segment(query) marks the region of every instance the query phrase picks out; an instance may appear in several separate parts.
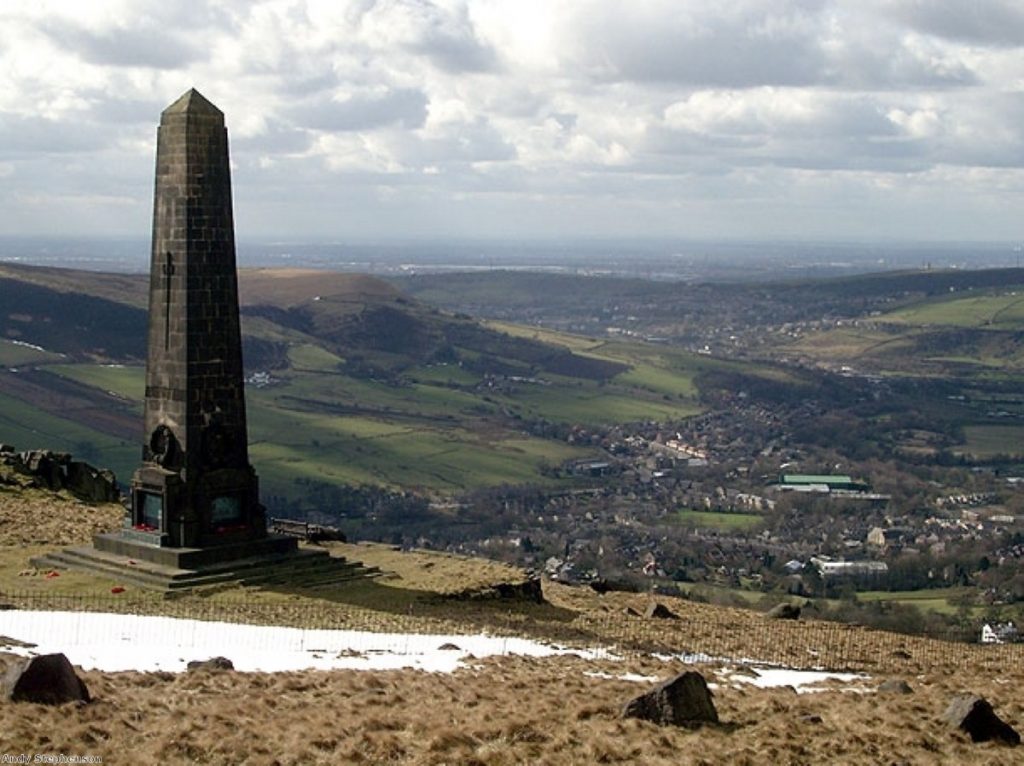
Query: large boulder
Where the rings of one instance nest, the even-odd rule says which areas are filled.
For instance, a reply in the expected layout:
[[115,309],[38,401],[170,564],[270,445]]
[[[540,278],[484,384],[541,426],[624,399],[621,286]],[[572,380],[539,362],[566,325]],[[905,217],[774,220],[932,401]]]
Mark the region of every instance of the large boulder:
[[884,693],[901,694],[913,694],[913,689],[905,680],[899,679],[889,679],[878,685],[878,692]]
[[69,702],[88,703],[91,699],[86,685],[77,675],[73,667],[64,654],[58,653],[34,657],[11,666],[0,683],[0,691],[3,699],[15,702],[27,702],[52,705],[57,705]]
[[217,656],[206,660],[195,660],[187,662],[187,669],[189,672],[202,671],[229,671],[234,670],[234,666],[231,660],[221,656]]
[[799,620],[801,613],[801,607],[787,602],[783,602],[778,604],[766,613],[766,617],[773,619],[778,619]]
[[651,619],[678,619],[678,616],[667,607],[659,602],[651,602],[645,610],[644,617]]
[[63,490],[64,484],[64,473],[62,467],[67,457],[66,453],[55,453],[49,450],[32,450],[20,453],[20,459],[25,471],[35,479],[42,487],[55,491]]
[[456,600],[461,601],[474,600],[499,600],[522,601],[540,604],[545,603],[542,587],[541,577],[531,576],[520,581],[496,583],[491,585],[478,588],[473,588],[451,594],[447,597]]
[[990,703],[982,697],[974,695],[963,695],[954,698],[943,716],[949,724],[967,733],[974,742],[998,741],[1015,746],[1020,743],[1020,735],[1014,728],[999,718],[995,713]]
[[622,711],[622,718],[638,718],[662,725],[671,725],[692,727],[708,723],[718,723],[718,716],[712,700],[712,695],[703,676],[697,671],[688,671],[662,683],[646,693],[627,702]]

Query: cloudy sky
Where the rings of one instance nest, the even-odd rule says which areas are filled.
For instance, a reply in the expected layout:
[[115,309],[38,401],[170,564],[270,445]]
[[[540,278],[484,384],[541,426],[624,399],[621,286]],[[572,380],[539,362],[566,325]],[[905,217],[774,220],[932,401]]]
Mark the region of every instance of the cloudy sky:
[[156,126],[161,110],[193,85],[225,112],[231,136],[237,234],[241,239],[576,238],[1021,240],[1024,230],[1024,2],[993,0],[729,0],[91,0],[0,2],[0,235],[149,236]]

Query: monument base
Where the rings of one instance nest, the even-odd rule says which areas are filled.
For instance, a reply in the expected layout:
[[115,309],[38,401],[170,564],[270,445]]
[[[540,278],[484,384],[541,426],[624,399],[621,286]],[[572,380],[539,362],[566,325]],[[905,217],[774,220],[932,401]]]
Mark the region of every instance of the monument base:
[[297,550],[298,542],[295,538],[279,535],[271,535],[261,538],[201,548],[176,548],[150,544],[131,535],[116,532],[96,535],[93,540],[94,547],[99,551],[180,569],[192,569],[259,556],[284,556],[292,554]]
[[326,549],[298,547],[296,538],[274,535],[258,540],[206,549],[189,549],[160,547],[112,533],[95,536],[94,545],[66,548],[30,560],[35,567],[80,570],[108,578],[119,584],[129,584],[169,592],[184,592],[198,588],[237,585],[290,588],[321,588],[334,586],[347,581],[377,576],[380,571],[330,554]]

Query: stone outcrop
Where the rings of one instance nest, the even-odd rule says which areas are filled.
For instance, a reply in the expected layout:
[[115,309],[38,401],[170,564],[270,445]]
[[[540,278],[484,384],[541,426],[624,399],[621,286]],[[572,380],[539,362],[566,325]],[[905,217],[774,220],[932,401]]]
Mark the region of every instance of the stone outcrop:
[[688,671],[658,685],[648,692],[627,702],[622,711],[622,718],[637,718],[662,725],[671,725],[692,727],[708,723],[718,723],[719,719],[712,700],[712,695],[703,676],[695,671]]
[[974,742],[998,741],[1015,746],[1020,744],[1020,735],[1015,729],[997,716],[989,702],[982,697],[974,695],[963,695],[954,698],[944,714],[944,719],[951,725],[967,733]]
[[118,502],[120,495],[114,474],[108,470],[96,468],[85,462],[74,460],[70,454],[45,450],[35,450],[16,452],[6,444],[0,450],[0,465],[9,468],[9,474],[24,477],[26,485],[53,491],[65,490],[82,500],[94,503]]
[[16,664],[9,668],[0,685],[1,698],[14,702],[26,702],[51,705],[58,705],[70,702],[87,703],[92,700],[85,684],[77,675],[73,667],[65,655],[60,653],[38,656]]
[[537,576],[531,576],[522,581],[498,583],[484,587],[459,592],[449,596],[456,600],[501,600],[524,601],[540,604],[545,603],[541,578]]

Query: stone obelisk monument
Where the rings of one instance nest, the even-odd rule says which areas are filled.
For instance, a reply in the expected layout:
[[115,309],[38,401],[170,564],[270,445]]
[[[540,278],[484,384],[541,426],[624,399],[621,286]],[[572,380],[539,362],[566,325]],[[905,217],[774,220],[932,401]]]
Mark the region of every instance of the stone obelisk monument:
[[[143,461],[132,478],[130,516],[122,533],[96,538],[96,548],[178,565],[209,563],[213,560],[295,548],[294,540],[268,538],[255,472],[249,463],[227,134],[223,113],[193,88],[163,111],[158,132],[149,301],[148,355],[146,372]],[[210,549],[185,556],[172,553],[173,549]],[[159,556],[153,548],[169,549]]]
[[249,464],[227,136],[223,113],[193,89],[163,111],[158,132],[142,463],[132,477],[130,505],[122,531],[94,536],[93,545],[64,548],[32,559],[37,566],[81,569],[124,582],[171,591],[233,582],[294,587],[324,587],[376,574],[376,570],[330,555],[326,549],[299,548],[295,538],[267,532],[256,474]]

